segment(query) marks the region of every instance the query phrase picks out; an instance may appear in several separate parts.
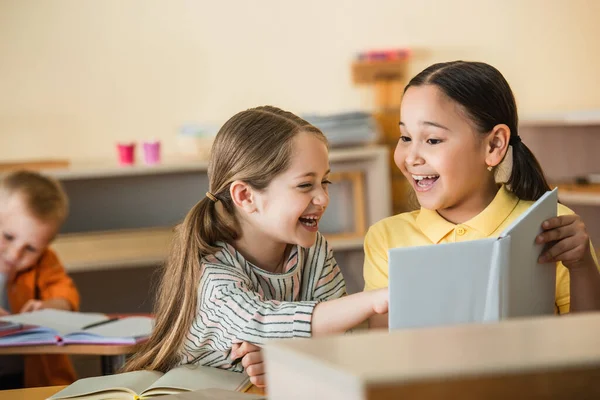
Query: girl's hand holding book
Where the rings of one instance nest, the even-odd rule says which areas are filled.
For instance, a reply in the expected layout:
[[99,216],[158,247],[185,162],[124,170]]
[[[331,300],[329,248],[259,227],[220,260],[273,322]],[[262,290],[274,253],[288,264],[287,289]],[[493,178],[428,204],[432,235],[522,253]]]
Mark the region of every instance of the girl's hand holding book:
[[236,343],[232,345],[232,350],[230,356],[234,361],[234,363],[238,362],[241,358],[241,362],[244,367],[245,371],[250,378],[250,380],[256,387],[265,387],[265,371],[261,349],[259,346],[246,342],[241,343]]
[[571,215],[564,215],[549,219],[542,224],[544,231],[536,238],[536,242],[540,244],[549,244],[553,243],[540,257],[539,262],[543,263],[556,262],[560,261],[570,270],[583,267],[590,267],[595,268],[595,264],[591,252],[590,243],[590,239],[584,223],[578,215],[573,214]]

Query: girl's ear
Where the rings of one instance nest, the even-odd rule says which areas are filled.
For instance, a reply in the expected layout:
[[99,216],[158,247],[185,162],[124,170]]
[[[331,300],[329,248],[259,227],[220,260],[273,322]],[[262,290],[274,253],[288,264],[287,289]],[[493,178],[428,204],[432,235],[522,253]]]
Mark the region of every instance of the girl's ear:
[[505,156],[508,149],[511,132],[508,126],[504,124],[497,124],[488,135],[486,139],[486,154],[485,161],[488,166],[495,167],[501,163]]
[[245,211],[247,213],[253,213],[256,209],[256,205],[254,193],[251,187],[247,183],[240,180],[235,180],[230,186],[230,194],[234,205]]

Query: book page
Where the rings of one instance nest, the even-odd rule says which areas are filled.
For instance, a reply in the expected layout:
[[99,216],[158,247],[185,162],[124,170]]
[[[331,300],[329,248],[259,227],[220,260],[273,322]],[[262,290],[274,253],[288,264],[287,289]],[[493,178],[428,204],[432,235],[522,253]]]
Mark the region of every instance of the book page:
[[202,389],[211,389],[211,388],[235,391],[245,387],[249,379],[247,374],[228,371],[211,367],[189,365],[177,367],[167,372],[142,394],[145,395],[172,394],[184,391],[196,391]]
[[207,389],[191,392],[185,392],[177,394],[165,396],[160,398],[162,400],[265,400],[268,398],[264,395],[250,394],[233,391],[218,389]]
[[555,305],[556,275],[556,267],[554,263],[538,264],[538,259],[543,249],[543,245],[535,243],[536,236],[542,231],[541,225],[544,221],[557,215],[557,192],[556,189],[545,194],[520,216],[502,233],[501,237],[511,236],[508,267],[503,285],[503,318],[520,317],[527,317],[553,314]]
[[0,320],[13,322],[25,325],[36,325],[55,330],[61,336],[80,330],[87,325],[109,319],[106,315],[98,313],[88,313],[74,312],[52,309],[41,310],[1,317]]
[[146,337],[151,334],[153,327],[153,318],[142,316],[136,316],[134,317],[129,317],[121,318],[117,320],[91,328],[85,330],[84,332],[105,337],[124,338],[130,338]]
[[493,312],[490,308],[495,302],[495,298],[488,296],[497,280],[496,276],[490,276],[496,238],[423,246],[389,249],[389,289],[390,293],[389,316],[389,329],[428,327],[465,323],[480,322],[494,318]]
[[53,400],[75,398],[103,392],[105,398],[117,398],[116,395],[112,396],[107,396],[107,392],[118,391],[126,395],[128,392],[130,398],[142,392],[163,375],[156,371],[137,371],[126,373],[81,379],[49,398],[49,400]]

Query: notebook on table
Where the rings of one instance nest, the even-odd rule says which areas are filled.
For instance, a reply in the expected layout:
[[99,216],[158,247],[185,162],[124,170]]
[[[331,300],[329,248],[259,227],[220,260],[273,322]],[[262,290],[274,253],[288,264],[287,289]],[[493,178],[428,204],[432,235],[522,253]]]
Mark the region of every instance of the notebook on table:
[[0,322],[13,324],[13,329],[0,331],[0,347],[15,346],[65,344],[135,344],[146,339],[152,331],[153,319],[147,316],[113,317],[98,313],[86,313],[49,309],[0,317]]

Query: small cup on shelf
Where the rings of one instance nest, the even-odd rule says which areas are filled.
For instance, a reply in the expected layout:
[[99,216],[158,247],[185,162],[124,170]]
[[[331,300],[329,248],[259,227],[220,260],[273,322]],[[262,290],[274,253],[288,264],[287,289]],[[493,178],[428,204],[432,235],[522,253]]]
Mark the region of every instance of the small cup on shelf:
[[135,162],[135,142],[130,142],[128,143],[117,143],[118,156],[118,160],[120,165],[133,165]]
[[147,141],[143,142],[144,160],[146,165],[152,165],[160,163],[160,141],[157,140],[153,141]]

